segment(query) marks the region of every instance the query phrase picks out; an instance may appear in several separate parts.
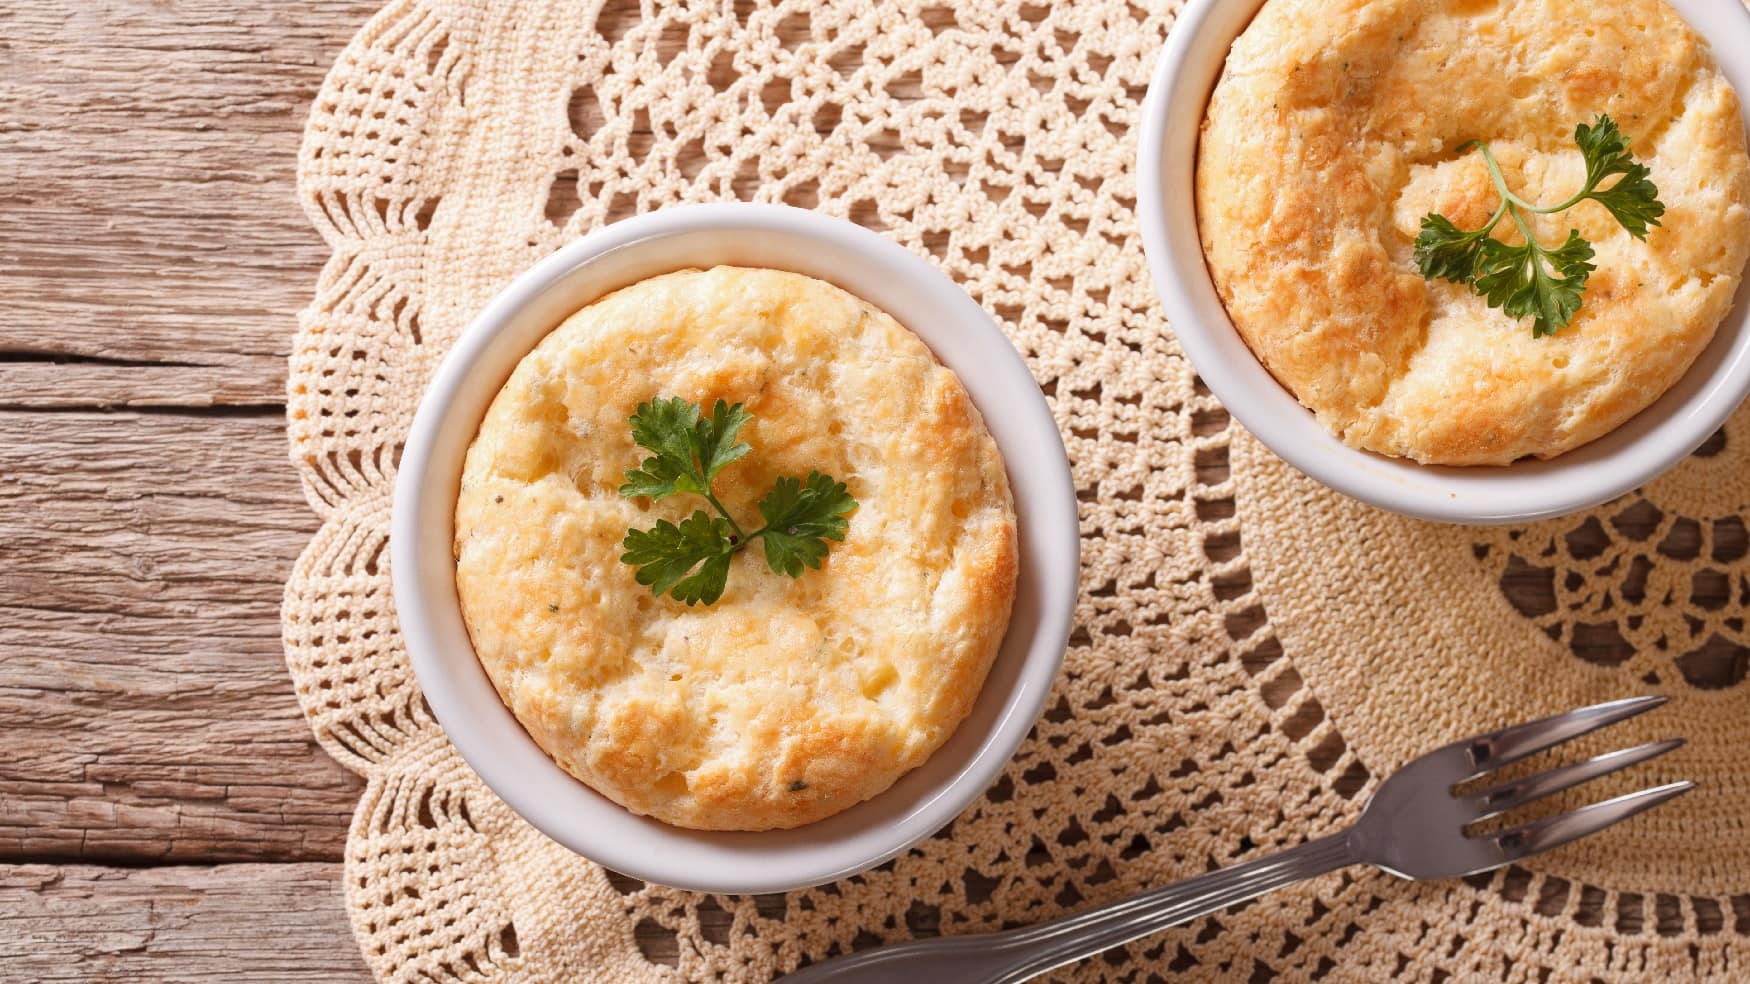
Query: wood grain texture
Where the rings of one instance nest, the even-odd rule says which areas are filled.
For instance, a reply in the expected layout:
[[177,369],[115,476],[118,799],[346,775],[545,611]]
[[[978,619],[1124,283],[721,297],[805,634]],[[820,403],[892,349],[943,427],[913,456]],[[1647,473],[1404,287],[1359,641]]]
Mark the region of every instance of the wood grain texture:
[[204,860],[247,859],[330,860],[339,858],[360,782],[320,750],[302,716],[283,662],[277,617],[283,578],[316,524],[285,457],[282,414],[191,416],[177,414],[0,412],[0,729],[9,747],[0,760],[0,859]]
[[70,360],[51,356],[20,357],[18,353],[0,353],[0,410],[14,410],[119,407],[197,407],[230,406],[269,410],[283,406],[284,394],[269,392],[276,382],[268,373],[282,370],[255,363],[197,366],[118,360],[103,362]]
[[296,156],[304,117],[328,66],[380,0],[313,0],[258,4],[220,0],[65,2],[0,1],[0,222],[0,355],[76,359],[60,374],[27,364],[0,372],[0,405],[273,404],[283,400],[286,357],[297,311],[306,303],[326,249],[295,201]]
[[371,979],[354,944],[340,896],[339,864],[239,864],[204,867],[111,868],[76,865],[0,866],[0,980],[41,982],[179,981],[192,982],[363,982]]

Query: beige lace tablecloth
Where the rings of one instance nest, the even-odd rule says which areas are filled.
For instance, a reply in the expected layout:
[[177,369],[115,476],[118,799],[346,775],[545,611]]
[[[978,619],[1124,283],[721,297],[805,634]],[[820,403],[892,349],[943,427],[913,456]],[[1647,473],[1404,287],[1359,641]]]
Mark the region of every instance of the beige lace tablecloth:
[[[1149,70],[1173,20],[1174,3],[969,1],[949,4],[711,0],[634,5],[554,0],[396,0],[345,51],[314,104],[300,161],[303,202],[333,251],[298,332],[289,383],[291,452],[322,525],[286,588],[286,654],[311,724],[327,750],[369,780],[348,841],[345,891],[359,945],[383,980],[763,980],[804,960],[910,934],[971,932],[1058,915],[1324,832],[1356,812],[1378,777],[1423,747],[1483,727],[1626,693],[1666,692],[1674,704],[1616,738],[1686,733],[1693,744],[1632,779],[1699,778],[1699,792],[1611,834],[1470,882],[1413,884],[1361,869],[1317,880],[1058,973],[1062,980],[1528,980],[1750,978],[1750,781],[1745,774],[1750,419],[1743,414],[1693,460],[1639,495],[1584,516],[1517,529],[1479,531],[1412,523],[1346,501],[1300,477],[1237,432],[1180,354],[1148,283],[1134,217],[1133,133]],[[791,202],[872,226],[941,265],[1002,321],[1050,399],[1073,459],[1083,519],[1084,587],[1065,672],[1035,733],[987,795],[944,832],[880,870],[830,886],[763,899],[699,895],[616,879],[547,840],[506,809],[461,762],[422,704],[397,632],[385,561],[389,495],[399,445],[427,377],[470,316],[508,279],[560,244],[617,217],[674,203],[732,198]],[[639,949],[655,928],[678,941],[679,967],[653,965]]]

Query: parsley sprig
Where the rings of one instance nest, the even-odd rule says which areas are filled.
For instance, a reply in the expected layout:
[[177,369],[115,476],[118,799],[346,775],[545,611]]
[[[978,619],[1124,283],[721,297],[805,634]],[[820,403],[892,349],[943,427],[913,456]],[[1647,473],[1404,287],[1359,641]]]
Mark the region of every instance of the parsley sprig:
[[[1542,207],[1513,195],[1489,146],[1480,140],[1469,145],[1480,149],[1501,202],[1489,221],[1480,229],[1464,230],[1444,216],[1433,212],[1423,217],[1414,252],[1422,276],[1466,285],[1511,318],[1533,317],[1533,337],[1547,336],[1567,327],[1581,306],[1584,289],[1595,267],[1593,246],[1573,228],[1560,246],[1546,247],[1538,242],[1525,216],[1561,213],[1590,199],[1602,206],[1635,238],[1645,240],[1650,227],[1658,227],[1665,210],[1646,165],[1634,161],[1628,150],[1628,142],[1609,115],[1600,114],[1591,126],[1583,123],[1576,128],[1575,141],[1586,161],[1586,185],[1566,201]],[[1511,217],[1524,242],[1513,246],[1491,235],[1504,217]],[[1613,176],[1619,178],[1608,187],[1601,185]]]
[[681,492],[702,495],[717,515],[700,508],[677,524],[661,519],[650,530],[627,530],[622,561],[636,568],[636,580],[660,596],[665,593],[689,605],[715,603],[724,592],[732,556],[756,540],[762,541],[767,565],[775,573],[798,579],[806,569],[819,569],[829,550],[828,541],[842,542],[848,529],[847,515],[857,507],[845,484],[814,470],[804,479],[781,476],[757,505],[765,524],[748,534],[715,496],[712,483],[723,468],[751,452],[750,445],[736,441],[741,428],[753,418],[740,403],[730,405],[719,398],[707,417],[697,405],[678,397],[642,402],[629,420],[635,444],[651,452],[639,468],[628,470],[620,494],[626,498],[648,497],[656,501]]

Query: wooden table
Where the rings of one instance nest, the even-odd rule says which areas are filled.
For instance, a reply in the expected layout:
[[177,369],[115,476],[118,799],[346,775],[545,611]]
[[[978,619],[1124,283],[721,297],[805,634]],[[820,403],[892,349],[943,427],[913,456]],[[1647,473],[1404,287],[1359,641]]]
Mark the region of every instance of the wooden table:
[[288,460],[283,425],[285,363],[297,314],[327,253],[294,200],[296,156],[305,114],[328,66],[381,0],[311,0],[263,5],[223,0],[0,0],[0,424],[0,980],[369,980],[351,937],[339,890],[343,843],[360,782],[320,751],[302,717],[283,663],[277,615],[284,576],[315,525]]

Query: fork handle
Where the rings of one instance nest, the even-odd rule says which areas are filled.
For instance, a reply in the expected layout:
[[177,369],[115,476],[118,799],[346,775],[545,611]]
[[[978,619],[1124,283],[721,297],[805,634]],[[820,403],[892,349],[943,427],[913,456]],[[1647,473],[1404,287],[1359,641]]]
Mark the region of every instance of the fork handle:
[[1013,984],[1135,939],[1257,897],[1278,888],[1357,863],[1346,830],[1267,856],[1197,876],[1179,883],[1048,922],[997,933],[931,938],[875,948],[811,966],[784,979],[783,984],[808,984],[828,980],[841,984],[949,984]]

